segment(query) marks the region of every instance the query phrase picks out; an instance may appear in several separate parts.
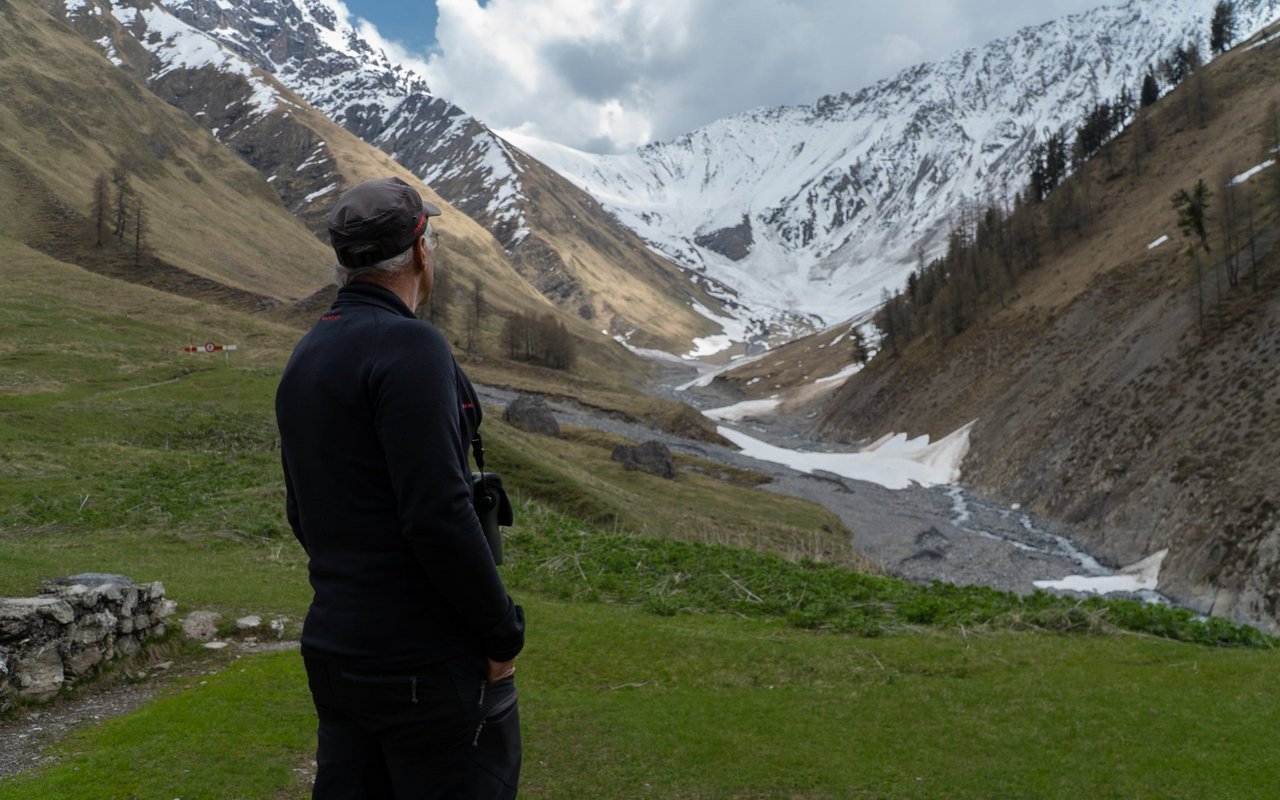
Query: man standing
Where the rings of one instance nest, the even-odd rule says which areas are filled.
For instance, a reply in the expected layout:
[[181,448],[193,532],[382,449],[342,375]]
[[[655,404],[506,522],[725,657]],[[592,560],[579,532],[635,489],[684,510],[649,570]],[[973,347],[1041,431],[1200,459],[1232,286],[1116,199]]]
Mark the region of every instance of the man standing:
[[472,505],[467,450],[482,417],[477,397],[440,332],[413,315],[433,289],[435,238],[428,219],[441,211],[398,178],[362,182],[342,195],[328,220],[340,288],[335,302],[298,344],[282,376],[276,399],[290,525],[308,555],[314,597],[302,633],[302,652],[319,720],[315,798],[514,798],[520,763],[520,740],[513,661],[523,646],[524,617],[503,586]]

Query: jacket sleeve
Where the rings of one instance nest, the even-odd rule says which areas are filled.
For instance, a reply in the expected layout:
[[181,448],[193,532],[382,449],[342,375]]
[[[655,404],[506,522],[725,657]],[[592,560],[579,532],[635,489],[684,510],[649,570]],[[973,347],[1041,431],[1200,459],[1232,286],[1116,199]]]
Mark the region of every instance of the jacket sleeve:
[[282,450],[281,458],[286,494],[285,503],[287,520],[294,535],[305,551],[307,551],[307,545],[301,528],[300,513],[287,461]]
[[433,327],[419,323],[390,325],[379,340],[380,366],[369,378],[375,423],[395,495],[402,531],[429,580],[450,603],[487,657],[501,662],[514,658],[522,648],[524,629],[522,611],[510,599],[498,574],[472,504],[467,457],[459,422],[461,412],[453,357],[446,341]]

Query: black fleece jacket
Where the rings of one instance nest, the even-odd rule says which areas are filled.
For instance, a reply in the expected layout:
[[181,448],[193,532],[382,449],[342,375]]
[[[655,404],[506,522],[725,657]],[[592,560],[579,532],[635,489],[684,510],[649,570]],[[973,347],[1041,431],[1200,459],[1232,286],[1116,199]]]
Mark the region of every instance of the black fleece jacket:
[[290,526],[309,556],[309,573],[314,595],[302,636],[303,653],[367,669],[404,671],[466,653],[478,653],[500,662],[514,658],[523,646],[524,616],[505,591],[471,503],[467,451],[482,414],[473,387],[456,363],[446,340],[434,326],[418,320],[393,292],[371,283],[358,283],[341,288],[332,307],[299,342],[283,374],[276,398]]

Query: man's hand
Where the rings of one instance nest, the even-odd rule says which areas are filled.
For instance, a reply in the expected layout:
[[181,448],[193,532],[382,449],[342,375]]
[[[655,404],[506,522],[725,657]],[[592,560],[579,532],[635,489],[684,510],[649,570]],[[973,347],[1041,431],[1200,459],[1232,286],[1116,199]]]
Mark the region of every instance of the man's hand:
[[488,662],[489,669],[488,682],[493,683],[513,675],[515,671],[515,660],[500,662],[489,659]]

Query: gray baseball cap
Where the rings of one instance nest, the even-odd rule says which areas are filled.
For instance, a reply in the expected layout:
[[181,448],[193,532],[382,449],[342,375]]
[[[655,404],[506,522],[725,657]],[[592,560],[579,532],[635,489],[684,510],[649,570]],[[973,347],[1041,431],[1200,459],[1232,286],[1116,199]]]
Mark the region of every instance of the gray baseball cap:
[[441,215],[440,208],[422,200],[418,192],[399,178],[390,177],[363,182],[345,192],[339,199],[328,220],[330,240],[340,264],[350,269],[365,267],[404,252],[425,232],[429,217]]

